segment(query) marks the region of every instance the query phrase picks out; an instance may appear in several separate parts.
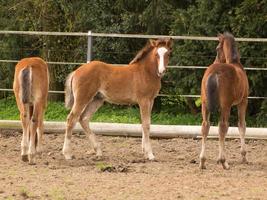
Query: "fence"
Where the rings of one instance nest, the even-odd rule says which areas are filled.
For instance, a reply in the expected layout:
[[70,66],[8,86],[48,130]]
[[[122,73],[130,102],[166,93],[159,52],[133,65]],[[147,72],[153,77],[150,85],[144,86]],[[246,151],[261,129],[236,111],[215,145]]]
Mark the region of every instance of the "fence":
[[[100,37],[133,38],[142,38],[142,39],[171,37],[175,40],[190,40],[211,41],[215,41],[219,39],[216,37],[211,37],[189,36],[180,36],[158,35],[151,35],[127,34],[97,33],[93,33],[91,30],[86,33],[82,32],[49,32],[27,31],[11,31],[1,30],[0,34],[19,35],[32,35],[55,36],[60,36],[87,37],[87,63],[91,61],[92,55],[93,37]],[[236,38],[235,37],[236,41],[249,42],[267,42],[267,38]],[[208,67],[204,66],[168,66],[169,68],[178,69],[204,69]],[[48,64],[65,65],[80,65],[85,63],[65,62],[55,62],[49,61]],[[175,96],[188,97],[195,98],[201,96],[199,95],[184,94],[180,95],[171,95],[161,94],[158,96]],[[267,68],[245,68],[246,70],[267,71]],[[19,60],[0,60],[0,62],[13,63],[17,63]],[[267,99],[267,97],[260,97],[250,96],[249,99]],[[12,89],[0,88],[0,91],[13,91]],[[64,91],[49,91],[49,93],[64,93]]]

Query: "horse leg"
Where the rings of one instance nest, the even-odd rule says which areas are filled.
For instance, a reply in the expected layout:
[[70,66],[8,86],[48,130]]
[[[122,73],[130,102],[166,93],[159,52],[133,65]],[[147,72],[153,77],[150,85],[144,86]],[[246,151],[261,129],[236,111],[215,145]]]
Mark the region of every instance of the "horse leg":
[[30,120],[29,111],[29,104],[24,104],[23,107],[20,112],[20,116],[22,123],[23,132],[21,144],[21,155],[22,161],[27,162],[28,162],[28,157],[29,141],[29,124]]
[[155,158],[153,154],[152,149],[150,142],[150,135],[149,137],[150,132],[151,116],[151,112],[153,104],[153,101],[147,100],[145,101],[144,101],[139,104],[141,116],[142,126],[142,149],[144,150],[145,156],[146,158],[147,156],[149,160],[154,160]]
[[37,138],[37,145],[36,149],[37,153],[42,153],[43,149],[43,134],[44,130],[43,117],[44,108],[42,107],[41,107],[39,112],[40,112],[38,120],[37,136],[38,140]]
[[67,122],[65,136],[64,142],[63,149],[62,151],[64,156],[66,160],[70,160],[74,158],[74,157],[72,154],[71,142],[72,132],[73,129],[78,120],[81,113],[84,107],[83,103],[82,105],[80,104],[74,103],[74,104],[67,118]]
[[202,169],[206,169],[205,160],[206,162],[205,152],[206,146],[207,136],[209,132],[210,127],[210,123],[209,119],[210,115],[209,111],[208,111],[205,103],[202,103],[202,118],[203,118],[201,131],[202,137],[202,144],[200,156],[200,163],[199,168]]
[[[142,153],[146,154],[144,153],[146,153],[145,148],[146,138],[142,127]],[[151,105],[150,111],[151,113],[153,106],[153,101]],[[149,117],[149,121],[151,118],[152,117]],[[149,124],[151,123],[150,121]],[[150,125],[149,128],[150,130]]]
[[39,103],[36,103],[33,105],[33,109],[30,122],[30,136],[29,149],[28,156],[29,160],[29,164],[35,164],[36,145],[36,134],[38,126],[38,122],[40,117],[40,107],[43,106]]
[[225,153],[225,137],[227,133],[229,125],[229,122],[228,122],[230,114],[230,107],[228,108],[223,108],[221,109],[221,113],[219,125],[219,154],[218,158],[217,163],[221,163],[224,169],[229,169],[229,166],[226,160]]
[[237,106],[238,110],[238,128],[240,136],[241,143],[241,147],[242,163],[248,163],[246,156],[246,148],[245,141],[246,123],[245,118],[247,106],[248,102],[247,99],[245,99]]
[[100,157],[102,156],[102,151],[98,142],[97,142],[95,133],[91,131],[90,127],[89,126],[89,122],[93,114],[103,105],[104,101],[103,99],[97,98],[95,96],[95,99],[87,105],[80,117],[79,121],[81,125],[89,139],[90,142],[93,147],[94,151],[95,151],[97,156]]

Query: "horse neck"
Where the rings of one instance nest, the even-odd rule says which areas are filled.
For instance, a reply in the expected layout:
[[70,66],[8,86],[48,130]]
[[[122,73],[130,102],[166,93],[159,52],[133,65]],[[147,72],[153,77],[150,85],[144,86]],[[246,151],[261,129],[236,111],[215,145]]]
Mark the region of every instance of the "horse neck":
[[224,53],[227,65],[228,64],[240,64],[240,58],[239,53],[237,49],[234,45],[233,43],[232,45],[231,45],[227,48],[224,50]]
[[144,73],[151,77],[152,78],[158,79],[160,80],[159,76],[157,75],[158,69],[156,68],[158,68],[156,60],[151,58],[150,54],[148,54],[144,59],[139,61],[139,66],[140,64],[141,69],[143,69]]

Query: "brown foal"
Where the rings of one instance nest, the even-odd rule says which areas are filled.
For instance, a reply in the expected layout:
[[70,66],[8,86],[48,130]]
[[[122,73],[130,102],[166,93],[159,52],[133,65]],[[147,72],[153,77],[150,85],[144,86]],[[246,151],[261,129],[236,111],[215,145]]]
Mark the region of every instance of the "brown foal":
[[117,104],[139,104],[142,123],[142,150],[144,151],[145,157],[150,160],[154,159],[149,137],[151,119],[151,112],[154,100],[158,94],[161,87],[161,78],[166,70],[168,64],[172,43],[172,39],[159,39],[157,40],[150,40],[146,45],[127,66],[117,66],[98,61],[94,61],[83,65],[69,75],[66,81],[66,92],[65,101],[66,107],[71,108],[71,111],[68,116],[65,138],[63,149],[63,153],[66,159],[71,159],[73,158],[71,146],[70,147],[72,132],[73,129],[78,120],[91,142],[93,147],[96,152],[97,156],[101,156],[102,152],[100,146],[96,140],[95,134],[91,130],[89,126],[89,122],[92,116],[102,104],[106,101]]
[[[29,164],[35,164],[35,156],[36,152],[41,152],[42,148],[43,122],[43,116],[46,106],[48,93],[49,83],[49,79],[48,66],[41,58],[35,57],[30,58],[24,58],[18,62],[15,68],[15,73],[13,87],[15,95],[18,108],[20,112],[20,118],[22,122],[23,134],[21,144],[21,154],[23,162],[29,161]],[[37,137],[35,136],[37,131]]]
[[205,152],[207,136],[209,131],[210,125],[209,117],[211,112],[218,108],[220,112],[219,129],[219,152],[218,163],[221,163],[224,169],[229,169],[229,166],[226,160],[225,151],[225,137],[227,133],[229,125],[228,121],[229,119],[231,107],[236,105],[238,109],[238,125],[241,141],[241,153],[243,162],[247,164],[245,141],[246,122],[245,121],[246,110],[248,102],[247,97],[248,97],[249,87],[247,76],[245,71],[240,61],[240,57],[234,37],[229,33],[219,34],[219,44],[217,47],[217,56],[213,64],[208,67],[203,77],[201,88],[202,112],[203,121],[202,122],[202,147],[200,155],[200,168],[202,169],[206,168],[205,163]]

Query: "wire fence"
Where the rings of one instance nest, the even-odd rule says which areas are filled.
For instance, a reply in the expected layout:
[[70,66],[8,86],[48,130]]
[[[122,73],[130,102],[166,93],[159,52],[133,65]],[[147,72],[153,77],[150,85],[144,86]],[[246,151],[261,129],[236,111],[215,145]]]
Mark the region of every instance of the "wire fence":
[[[0,34],[5,35],[30,35],[53,36],[70,36],[79,37],[83,36],[88,38],[87,47],[87,62],[91,61],[92,47],[92,37],[100,37],[123,38],[137,38],[148,39],[163,38],[170,37],[175,40],[187,40],[210,41],[216,41],[219,39],[216,37],[211,37],[191,36],[187,36],[153,35],[129,34],[105,33],[95,33],[88,31],[87,33],[83,32],[51,32],[29,31],[14,31],[0,30]],[[235,38],[236,41],[241,42],[267,42],[267,38]],[[167,68],[174,69],[206,69],[208,66],[178,66],[172,65]],[[85,62],[61,62],[47,61],[48,64],[59,65],[81,65],[87,63]],[[167,97],[174,96],[194,98],[198,98],[201,96],[199,95],[184,94],[178,95],[161,94],[158,96]],[[253,67],[246,67],[245,70],[258,71],[267,71],[267,68]],[[8,60],[0,59],[0,63],[16,63],[20,60]],[[49,93],[56,94],[64,94],[64,91],[49,91]],[[262,97],[250,96],[249,99],[267,99],[267,97]],[[0,88],[0,91],[12,92],[12,89]],[[124,64],[116,64],[119,65],[126,65]],[[265,59],[267,58],[262,58]]]

